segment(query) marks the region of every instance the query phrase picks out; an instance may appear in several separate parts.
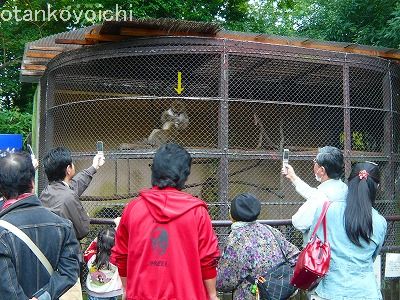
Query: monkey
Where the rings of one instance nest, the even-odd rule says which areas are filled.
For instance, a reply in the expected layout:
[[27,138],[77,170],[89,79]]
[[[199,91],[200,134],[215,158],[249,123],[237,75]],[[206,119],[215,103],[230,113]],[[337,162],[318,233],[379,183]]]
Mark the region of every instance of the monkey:
[[185,105],[182,101],[178,100],[174,100],[172,103],[170,108],[162,113],[161,117],[162,129],[166,130],[170,129],[172,125],[176,125],[175,126],[178,130],[182,129],[186,129],[189,123],[189,119],[187,115]]
[[161,115],[161,122],[162,126],[161,129],[153,129],[153,130],[147,139],[147,143],[153,146],[159,146],[165,143],[170,142],[174,142],[177,136],[179,131],[187,128],[189,124],[189,118],[186,112],[185,106],[183,102],[179,100],[174,100],[171,105],[171,107],[164,111]]

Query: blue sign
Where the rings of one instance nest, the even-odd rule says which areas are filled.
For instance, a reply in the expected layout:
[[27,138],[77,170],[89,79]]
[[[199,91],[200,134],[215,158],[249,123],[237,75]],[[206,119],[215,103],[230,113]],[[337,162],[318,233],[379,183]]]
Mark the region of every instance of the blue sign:
[[6,151],[11,152],[21,151],[22,149],[23,143],[23,139],[22,134],[0,134],[0,152]]

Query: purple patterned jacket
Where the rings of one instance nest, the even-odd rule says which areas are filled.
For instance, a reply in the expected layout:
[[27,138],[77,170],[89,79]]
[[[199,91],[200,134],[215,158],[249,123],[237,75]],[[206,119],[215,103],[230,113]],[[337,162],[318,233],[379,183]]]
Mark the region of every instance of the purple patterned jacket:
[[[244,279],[247,275],[256,276],[261,274],[267,269],[283,261],[283,257],[276,240],[270,231],[266,226],[255,221],[256,222],[235,222],[231,227],[232,230],[227,239],[226,245],[222,256],[219,261],[217,272],[217,290],[225,292],[234,291],[233,300],[249,300],[256,298],[251,292],[251,285],[248,281]],[[299,252],[298,248],[286,240],[286,239],[280,231],[268,226],[272,230],[279,241],[284,252],[292,263],[295,261],[294,257]]]

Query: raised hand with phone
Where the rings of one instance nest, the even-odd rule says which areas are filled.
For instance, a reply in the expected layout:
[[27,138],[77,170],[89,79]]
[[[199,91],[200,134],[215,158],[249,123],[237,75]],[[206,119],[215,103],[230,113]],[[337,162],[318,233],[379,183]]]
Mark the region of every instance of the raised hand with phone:
[[36,160],[36,157],[30,144],[27,144],[27,148],[31,157],[32,163],[36,171],[36,168],[37,170],[39,163],[37,158]]
[[104,152],[104,145],[102,141],[97,141],[96,146],[97,153],[93,159],[93,161],[92,165],[96,170],[103,165],[104,165],[105,161]]
[[289,163],[289,149],[284,149],[282,155],[282,166],[281,173],[288,179],[292,182],[296,180],[297,176],[293,168]]

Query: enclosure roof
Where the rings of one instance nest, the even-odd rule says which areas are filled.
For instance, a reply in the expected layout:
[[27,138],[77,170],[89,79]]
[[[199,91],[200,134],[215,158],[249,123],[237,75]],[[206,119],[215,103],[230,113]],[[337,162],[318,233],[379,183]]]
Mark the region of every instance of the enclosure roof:
[[115,43],[133,38],[144,37],[173,36],[191,36],[217,38],[254,42],[276,45],[281,45],[298,47],[321,50],[360,54],[378,57],[400,61],[400,49],[377,47],[356,44],[352,43],[320,41],[306,38],[288,37],[264,34],[225,31],[218,25],[214,23],[208,23],[167,19],[142,19],[144,20],[122,21],[107,21],[102,24],[95,25],[49,36],[26,44],[21,67],[21,74],[20,78],[22,82],[38,82],[46,69],[48,62],[59,54],[68,51],[101,43]]

